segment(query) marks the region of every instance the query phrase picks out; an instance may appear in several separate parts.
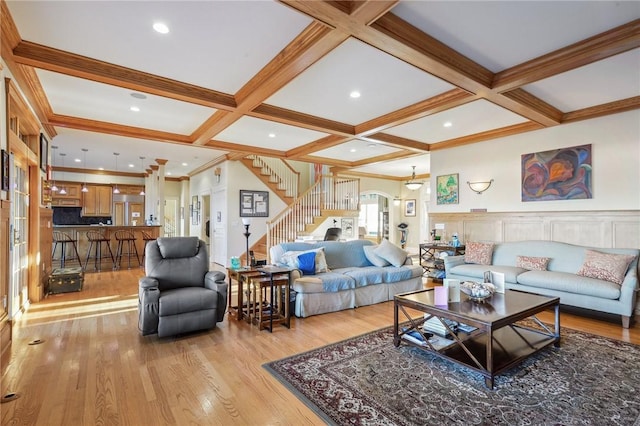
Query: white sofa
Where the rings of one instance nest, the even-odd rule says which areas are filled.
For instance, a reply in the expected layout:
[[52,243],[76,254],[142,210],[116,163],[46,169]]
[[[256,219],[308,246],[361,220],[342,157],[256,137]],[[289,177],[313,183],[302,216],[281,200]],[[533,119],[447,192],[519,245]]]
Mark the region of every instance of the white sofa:
[[[490,265],[465,263],[465,256],[449,256],[444,259],[446,278],[464,281],[482,281],[484,272],[489,270],[504,273],[506,288],[540,294],[559,297],[562,304],[613,314],[621,315],[623,327],[628,329],[635,305],[638,288],[638,257],[640,249],[613,249],[586,247],[551,241],[523,241],[515,242],[495,243]],[[585,260],[588,249],[604,253],[632,255],[636,257],[628,266],[621,284],[601,279],[591,278],[577,274]],[[517,256],[544,257],[549,258],[547,270],[529,270],[517,266]]]
[[329,241],[310,243],[283,243],[270,248],[270,258],[272,263],[281,265],[283,256],[286,252],[311,250],[323,248],[330,272],[324,272],[313,275],[303,275],[297,270],[292,273],[292,288],[296,293],[294,314],[298,317],[304,317],[358,307],[393,300],[394,295],[403,292],[422,289],[422,266],[413,264],[408,256],[403,265],[398,267],[391,266],[379,267],[373,265],[366,257],[363,247],[373,245],[369,240],[355,240],[345,242]]

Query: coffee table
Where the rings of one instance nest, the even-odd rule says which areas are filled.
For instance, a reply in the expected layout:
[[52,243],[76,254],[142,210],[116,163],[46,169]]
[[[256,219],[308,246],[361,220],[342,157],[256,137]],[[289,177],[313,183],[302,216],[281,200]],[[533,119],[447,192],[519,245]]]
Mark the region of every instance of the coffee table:
[[[399,294],[394,297],[394,344],[397,348],[402,342],[419,347],[438,356],[465,366],[485,376],[485,384],[489,389],[493,389],[494,379],[498,374],[515,366],[528,357],[552,344],[560,347],[560,323],[559,298],[511,290],[506,290],[504,294],[497,293],[483,302],[472,301],[462,293],[460,302],[450,302],[446,305],[435,305],[435,295],[434,288]],[[451,333],[449,344],[442,345],[443,339],[438,339],[438,344],[431,343],[422,328],[424,322],[434,317]],[[535,315],[550,308],[555,310],[554,331],[538,320]],[[445,320],[449,320],[470,326],[475,330],[467,332],[452,329]],[[402,338],[411,331],[417,331],[422,337],[423,342]],[[415,319],[408,313],[407,307],[424,313],[424,318]],[[403,313],[408,322],[407,326],[400,330],[399,312]],[[531,317],[533,326],[526,326],[515,322]]]

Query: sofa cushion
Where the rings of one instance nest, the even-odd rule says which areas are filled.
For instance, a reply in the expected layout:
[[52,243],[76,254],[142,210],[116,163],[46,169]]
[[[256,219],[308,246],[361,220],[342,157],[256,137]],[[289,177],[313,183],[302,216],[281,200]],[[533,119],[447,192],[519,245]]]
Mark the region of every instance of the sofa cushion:
[[392,265],[397,267],[401,266],[405,263],[408,253],[404,250],[385,239],[383,239],[380,245],[374,251],[375,254],[380,257],[387,261]]
[[[416,276],[422,275],[423,270],[421,266],[417,265],[412,265],[408,266],[403,266],[399,267],[389,266],[384,268],[384,283],[393,283],[402,281],[407,280]],[[414,274],[418,269],[420,272],[418,275]]]
[[[356,288],[356,283],[353,278],[343,273],[334,272],[322,273],[312,276],[298,278],[294,282],[294,290],[307,293],[310,292],[335,292],[345,290],[350,290]],[[307,284],[311,284],[311,287],[307,287]],[[318,286],[319,282],[322,286]],[[317,289],[321,287],[321,291]]]
[[346,275],[354,279],[355,281],[356,287],[362,287],[368,285],[376,284],[380,284],[384,283],[385,271],[388,268],[373,266],[357,268],[349,268],[349,270],[342,272]]
[[517,283],[532,287],[541,288],[608,299],[615,300],[619,299],[620,295],[620,285],[610,282],[581,276],[574,274],[562,272],[540,271],[527,271],[517,276]]
[[450,274],[471,277],[481,282],[484,280],[484,272],[488,271],[499,272],[505,274],[505,283],[517,283],[517,276],[527,271],[526,269],[512,266],[491,265],[465,264],[467,263],[453,267],[448,271]]
[[618,284],[622,284],[625,275],[630,263],[634,260],[635,256],[629,255],[605,253],[593,250],[586,250],[585,260],[582,266],[577,272],[578,275],[612,282]]
[[371,246],[363,246],[364,253],[369,262],[374,266],[383,267],[390,265],[388,261],[374,253],[374,250],[378,248],[378,245]]
[[547,268],[550,258],[546,257],[524,256],[516,256],[516,266],[522,268],[529,270],[536,270],[543,271],[547,270]]
[[465,256],[464,254],[465,263],[477,264],[486,265],[491,265],[492,261],[492,257],[494,245],[493,243],[467,242],[465,246]]

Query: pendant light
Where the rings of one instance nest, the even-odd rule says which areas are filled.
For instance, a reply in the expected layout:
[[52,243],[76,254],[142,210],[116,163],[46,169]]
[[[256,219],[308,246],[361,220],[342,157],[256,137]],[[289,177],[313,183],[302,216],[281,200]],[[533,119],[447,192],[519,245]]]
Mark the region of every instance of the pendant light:
[[[141,168],[143,175],[145,174],[144,163],[144,159],[147,157],[141,156],[140,155],[141,164]],[[143,195],[142,196],[146,195],[144,189],[144,185],[139,195]]]
[[[54,177],[53,179],[53,171],[52,174],[52,178],[53,183],[51,189],[52,192],[58,192],[59,190],[60,189],[56,186],[55,179]],[[58,148],[58,146],[53,145],[51,146],[52,150],[57,150]],[[55,154],[53,154],[52,159],[54,164],[53,165],[55,169]]]
[[[61,160],[62,163],[61,170],[64,169],[64,157],[67,155],[64,153],[59,153]],[[61,186],[59,193],[61,195],[66,195],[67,193],[67,192],[64,186]],[[61,171],[61,174],[65,173]],[[64,174],[63,177],[64,179]]]
[[85,170],[84,171],[84,182],[82,187],[81,192],[85,192],[85,193],[89,191],[86,184],[86,152],[89,150],[85,148],[82,148],[83,154],[84,155],[83,164]]
[[[116,175],[118,171],[118,156],[121,154],[114,152],[113,155],[115,156],[116,170]],[[120,192],[120,190],[118,188],[117,183],[116,183],[114,188],[113,191],[114,194],[119,194]]]
[[419,181],[415,181],[415,167],[417,166],[412,166],[413,170],[411,180],[404,183],[408,190],[414,190],[418,189],[422,186],[424,182]]

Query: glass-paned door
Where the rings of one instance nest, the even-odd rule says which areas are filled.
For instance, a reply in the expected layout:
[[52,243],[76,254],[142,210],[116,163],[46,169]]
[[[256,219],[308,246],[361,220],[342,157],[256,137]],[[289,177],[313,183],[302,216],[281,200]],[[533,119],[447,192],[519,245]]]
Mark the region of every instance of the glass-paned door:
[[12,180],[13,193],[12,212],[13,219],[12,236],[12,272],[10,288],[10,306],[9,315],[11,319],[19,312],[20,308],[26,301],[28,297],[28,245],[29,231],[28,220],[29,188],[28,169],[26,165],[22,165],[19,161],[14,161]]

